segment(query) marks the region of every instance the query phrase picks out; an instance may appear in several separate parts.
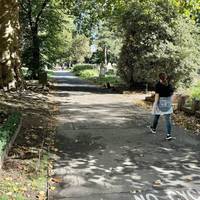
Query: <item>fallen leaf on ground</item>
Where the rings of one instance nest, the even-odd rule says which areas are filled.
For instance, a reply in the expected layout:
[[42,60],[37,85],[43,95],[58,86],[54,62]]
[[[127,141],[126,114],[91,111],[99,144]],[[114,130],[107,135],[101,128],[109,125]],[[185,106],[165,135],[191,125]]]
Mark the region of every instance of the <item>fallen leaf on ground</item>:
[[6,195],[11,196],[14,194],[12,192],[8,192],[7,194],[6,192]]
[[52,191],[54,191],[56,188],[57,187],[51,186],[50,189]]
[[153,187],[160,187],[162,184],[161,180],[157,180],[153,183]]
[[52,178],[51,181],[55,183],[61,183],[63,180],[59,177],[55,177],[57,178]]
[[185,181],[189,182],[193,180],[194,179],[190,176],[186,177],[185,176]]
[[45,200],[46,198],[45,192],[44,191],[40,191],[38,195],[35,197],[40,200]]
[[25,187],[23,187],[19,190],[26,192],[27,190],[27,188]]
[[12,181],[12,178],[10,177],[6,177],[5,180],[10,181]]

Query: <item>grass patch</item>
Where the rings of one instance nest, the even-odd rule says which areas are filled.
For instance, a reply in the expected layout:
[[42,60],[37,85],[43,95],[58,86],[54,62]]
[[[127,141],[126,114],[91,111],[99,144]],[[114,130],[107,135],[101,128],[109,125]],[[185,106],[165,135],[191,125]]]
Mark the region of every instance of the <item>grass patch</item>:
[[5,149],[7,144],[10,140],[15,132],[19,124],[21,118],[21,114],[17,112],[15,112],[10,115],[5,123],[1,128],[0,126],[0,155]]
[[[23,200],[30,199],[36,199],[36,194],[39,196],[41,192],[45,195],[46,190],[47,178],[48,158],[47,154],[44,154],[40,162],[40,166],[38,170],[37,171],[35,170],[37,163],[37,159],[30,160],[26,160],[26,166],[24,163],[23,167],[26,171],[22,174],[19,174],[14,177],[7,175],[2,177],[2,181],[0,183],[0,200],[15,199]],[[35,196],[32,196],[32,194],[35,194]]]
[[[47,181],[48,154],[47,150],[54,146],[55,121],[53,117],[54,110],[57,105],[51,101],[47,100],[47,96],[33,92],[19,94],[17,93],[10,93],[6,96],[2,95],[0,98],[2,97],[2,110],[7,110],[16,109],[15,105],[19,103],[19,110],[24,116],[21,130],[14,143],[9,153],[8,159],[5,160],[1,173],[0,178],[0,198],[6,198],[10,200],[13,199],[46,199],[41,196],[45,196]],[[1,123],[2,127],[7,122],[9,115],[3,123]],[[9,103],[9,106],[8,106],[3,102]],[[36,99],[33,97],[37,97]]]
[[24,77],[28,76],[28,68],[27,67],[23,67],[21,68],[22,72],[22,73]]
[[[14,198],[16,200],[26,200],[26,198],[20,195],[15,195],[13,198],[12,196],[12,200]],[[7,195],[4,195],[0,197],[0,200],[10,200],[11,199],[11,197]]]
[[54,74],[53,70],[49,70],[45,71],[47,72],[48,79],[49,78]]
[[31,182],[32,188],[38,191],[43,191],[45,190],[44,186],[46,185],[47,181],[47,171],[48,165],[49,160],[48,160],[49,158],[47,154],[44,154],[41,159],[40,163],[40,167],[38,172],[36,174],[31,176]]
[[106,83],[110,83],[112,85],[119,85],[123,83],[123,82],[120,77],[113,75],[105,75],[105,77],[101,77],[93,78],[94,82],[97,84],[102,85]]
[[73,68],[72,72],[77,76],[81,77],[83,79],[91,81],[96,84],[101,85],[105,85],[103,84],[110,83],[112,85],[118,85],[123,84],[123,82],[120,77],[117,76],[113,73],[115,72],[109,72],[104,76],[99,76],[99,71],[96,67],[95,65],[77,65]]
[[6,193],[0,196],[0,200],[8,200],[12,199],[19,200],[26,200],[26,199],[25,195],[21,194],[19,194],[19,193],[21,189],[21,193],[24,189],[25,190],[27,189],[20,184],[21,183],[10,181],[12,180],[4,180],[3,184],[3,188],[0,183],[1,189]]
[[110,75],[100,76],[99,78],[99,73],[98,69],[88,69],[80,71],[79,76],[83,79],[91,81],[96,84],[101,85],[105,85],[103,84],[110,83],[112,85],[119,85],[123,83],[123,82],[120,77],[119,77],[115,75]]
[[74,66],[72,70],[72,71],[75,75],[79,76],[82,74],[80,73],[84,73],[82,72],[86,70],[91,70],[95,69],[96,65],[86,64],[78,64]]
[[79,72],[79,76],[84,79],[89,80],[93,79],[94,78],[98,77],[99,73],[97,69],[85,69],[87,70],[83,70]]
[[195,99],[194,98],[198,100],[200,100],[200,83],[199,81],[196,85],[192,86],[189,90],[189,94],[191,97],[191,98]]

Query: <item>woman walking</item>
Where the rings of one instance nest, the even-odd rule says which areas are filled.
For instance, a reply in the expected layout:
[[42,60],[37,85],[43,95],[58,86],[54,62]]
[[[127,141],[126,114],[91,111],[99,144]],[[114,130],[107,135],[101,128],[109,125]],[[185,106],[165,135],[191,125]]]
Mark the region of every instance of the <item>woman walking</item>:
[[156,130],[160,116],[161,115],[163,115],[165,119],[166,129],[166,140],[170,140],[172,139],[171,134],[172,129],[171,122],[171,114],[173,113],[172,100],[173,90],[172,86],[169,82],[166,73],[165,74],[164,72],[159,74],[159,82],[156,84],[155,89],[155,101],[154,101],[152,113],[154,116],[153,122],[151,126],[149,127],[152,133],[156,134]]

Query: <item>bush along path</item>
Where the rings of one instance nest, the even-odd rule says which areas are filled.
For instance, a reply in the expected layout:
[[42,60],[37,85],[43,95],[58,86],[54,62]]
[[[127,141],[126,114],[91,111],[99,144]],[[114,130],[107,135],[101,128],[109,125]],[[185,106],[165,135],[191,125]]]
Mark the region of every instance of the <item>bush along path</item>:
[[[5,110],[9,113],[18,110],[23,115],[22,127],[4,163],[2,170],[0,170],[0,200],[32,200],[39,199],[41,200],[46,199],[48,168],[50,162],[49,159],[49,152],[54,149],[53,140],[55,130],[54,125],[53,112],[57,109],[52,101],[49,94],[43,94],[29,90],[22,93],[13,92],[4,94],[0,94],[0,110]],[[19,114],[15,113],[8,118],[4,126],[0,128],[3,131],[4,137],[0,139],[4,141],[8,140],[7,134],[10,135],[10,131],[13,132],[16,128],[15,124],[19,123]]]
[[55,137],[56,141],[55,145],[57,149],[49,183],[51,189],[49,195],[49,199],[92,200],[106,199],[125,200],[136,200],[140,199],[145,200],[153,199],[158,200],[169,200],[173,199],[194,200],[200,198],[200,161],[199,157],[200,143],[199,136],[194,135],[180,127],[176,126],[173,127],[173,135],[177,140],[165,141],[165,129],[162,119],[160,123],[156,134],[152,135],[146,127],[151,121],[151,117],[150,112],[136,106],[137,100],[135,95],[111,93],[109,90],[103,89],[80,80],[71,73],[61,72],[55,72],[54,76],[55,88],[54,95],[55,101],[60,101],[59,112],[56,116],[57,120],[57,129]]
[[112,87],[113,86],[117,87],[120,85],[124,84],[124,83],[120,77],[116,75],[117,74],[113,71],[115,70],[111,70],[111,72],[107,72],[105,75],[101,76],[100,75],[100,70],[99,70],[97,65],[85,64],[78,64],[73,67],[72,71],[75,75],[80,77],[80,78],[91,82],[94,84],[101,85],[107,87],[108,85]]
[[10,115],[7,120],[0,129],[0,168],[2,167],[3,163],[3,161],[7,155],[8,152],[16,138],[18,133],[19,133],[21,126],[22,119],[21,118],[21,113],[17,112],[11,114]]

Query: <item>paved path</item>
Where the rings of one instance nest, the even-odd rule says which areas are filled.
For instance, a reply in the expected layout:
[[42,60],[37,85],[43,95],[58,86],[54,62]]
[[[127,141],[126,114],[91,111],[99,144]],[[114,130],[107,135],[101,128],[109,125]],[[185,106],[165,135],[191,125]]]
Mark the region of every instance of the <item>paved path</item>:
[[89,84],[81,80],[69,73],[62,72],[58,72],[54,74],[56,90],[54,92],[55,97],[60,103],[60,113],[57,117],[58,125],[56,139],[56,144],[58,149],[57,158],[53,169],[55,180],[60,180],[55,183],[56,190],[50,193],[50,199],[55,200],[159,200],[165,199],[174,200],[195,200],[200,199],[200,139],[185,132],[182,128],[174,127],[174,135],[177,139],[169,142],[164,140],[164,132],[161,121],[157,135],[150,134],[146,127],[149,122],[151,117],[149,113],[134,105],[134,96],[118,94],[113,94],[108,91]]

